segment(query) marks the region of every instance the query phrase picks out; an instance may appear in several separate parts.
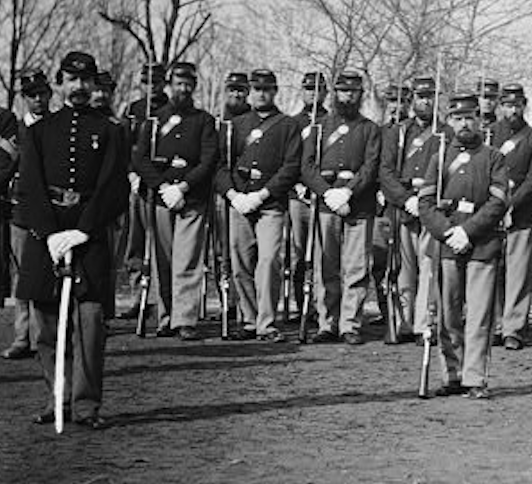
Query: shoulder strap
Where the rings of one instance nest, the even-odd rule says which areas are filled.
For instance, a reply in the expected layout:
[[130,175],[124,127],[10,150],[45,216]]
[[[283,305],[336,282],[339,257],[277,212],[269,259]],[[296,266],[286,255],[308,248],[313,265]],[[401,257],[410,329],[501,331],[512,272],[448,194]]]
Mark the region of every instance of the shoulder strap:
[[281,121],[288,116],[282,113],[278,113],[275,115],[270,117],[263,122],[259,127],[254,129],[250,132],[246,138],[246,146],[250,146],[252,144],[258,139],[263,138],[264,134]]
[[417,142],[411,145],[408,150],[406,155],[406,159],[409,159],[423,147],[426,142],[432,135],[432,126],[428,126],[421,134],[421,135],[417,137],[412,140]]
[[516,133],[509,139],[505,141],[499,150],[503,155],[506,155],[515,149],[524,138],[525,138],[528,126],[526,124],[523,128]]

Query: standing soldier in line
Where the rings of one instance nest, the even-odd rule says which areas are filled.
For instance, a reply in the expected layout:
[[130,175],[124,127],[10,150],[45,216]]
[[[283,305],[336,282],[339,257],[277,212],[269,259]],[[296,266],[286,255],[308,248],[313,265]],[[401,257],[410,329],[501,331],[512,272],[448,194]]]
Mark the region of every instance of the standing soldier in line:
[[[294,294],[298,312],[296,320],[300,320],[303,307],[303,286],[305,274],[305,255],[309,228],[310,206],[310,199],[307,187],[300,180],[289,193],[289,213],[291,224],[293,251],[294,258],[292,262],[293,272]],[[316,82],[318,82],[318,97],[316,101],[316,120],[318,124],[328,112],[323,104],[327,95],[327,85],[323,73],[309,72],[304,75],[302,82],[302,89],[304,106],[300,113],[296,114],[294,118],[298,123],[304,145],[309,138],[311,118],[314,105],[314,98],[316,94]]]
[[[121,124],[120,120],[116,117],[112,106],[114,93],[117,85],[111,75],[108,71],[102,71],[97,74],[95,81],[95,89],[92,91],[90,105],[110,120],[116,128],[120,141],[121,152],[119,157],[128,168],[130,161],[130,151],[127,145],[127,139],[126,126]],[[111,261],[111,277],[109,300],[105,308],[105,319],[108,320],[115,318],[115,310],[116,282],[120,249],[119,245],[124,236],[125,224],[125,215],[112,222],[108,230],[108,239],[112,256]]]
[[[437,397],[466,393],[471,398],[487,398],[487,381],[490,334],[492,327],[492,310],[498,259],[501,249],[501,240],[498,226],[506,210],[507,190],[507,177],[502,154],[484,145],[480,123],[478,102],[476,96],[470,93],[459,93],[451,96],[449,112],[450,116],[449,122],[456,135],[447,150],[442,169],[443,173],[438,174],[439,156],[434,154],[426,173],[426,182],[419,192],[419,205],[421,221],[437,242],[431,240],[432,247],[440,243],[441,251],[439,256],[432,250],[432,257],[438,257],[441,269],[443,317],[441,325],[438,329],[439,353],[442,369],[443,387],[436,391]],[[465,325],[462,319],[465,305]]]
[[[440,138],[433,133],[433,122],[435,103],[435,80],[430,77],[418,77],[413,82],[413,99],[412,106],[415,116],[396,127],[384,139],[379,175],[382,190],[388,203],[393,207],[400,210],[400,257],[401,265],[398,280],[398,286],[404,317],[404,326],[397,329],[400,342],[411,341],[415,336],[417,344],[423,345],[423,335],[428,327],[428,293],[431,270],[431,262],[427,254],[428,243],[430,238],[429,234],[419,221],[418,202],[418,193],[424,182],[425,173],[431,156],[439,150]],[[445,132],[447,142],[452,138],[452,129],[437,121],[436,132]],[[404,139],[404,154],[399,172],[397,169],[399,138]],[[396,320],[403,321],[399,314]]]
[[[377,193],[377,212],[374,223],[373,234],[373,261],[372,274],[374,279],[379,310],[386,324],[388,315],[388,310],[387,297],[383,285],[386,273],[388,256],[390,232],[390,223],[389,214],[386,213],[386,201],[379,183],[379,189]],[[384,93],[384,98],[386,103],[385,118],[385,123],[381,128],[383,146],[389,136],[393,137],[397,124],[402,122],[408,118],[408,114],[411,98],[411,90],[406,86],[402,85],[399,91],[399,85],[393,84],[389,84]]]
[[54,422],[54,400],[53,396],[55,356],[59,307],[57,271],[67,253],[73,251],[73,283],[66,358],[65,379],[64,418],[93,429],[100,429],[104,423],[98,415],[102,400],[102,387],[105,333],[104,308],[109,292],[110,254],[106,235],[108,225],[127,208],[128,185],[125,166],[119,158],[119,143],[114,126],[102,115],[88,105],[97,72],[95,60],[91,55],[80,52],[71,52],[62,60],[57,79],[65,97],[65,104],[62,109],[30,127],[21,166],[20,185],[22,208],[29,232],[22,258],[17,297],[33,301],[38,331],[38,353],[50,395],[45,411],[35,419],[35,423],[44,424]]
[[[49,114],[49,103],[52,93],[45,74],[39,69],[24,72],[20,77],[21,92],[28,109],[22,120],[18,121],[18,142],[22,157],[28,128],[33,124]],[[6,359],[17,359],[30,357],[36,352],[36,328],[30,301],[15,298],[14,339],[10,347],[2,352],[2,357]],[[23,247],[27,236],[27,231],[20,207],[19,178],[18,168],[12,180],[11,201],[13,205],[10,233],[12,254],[16,263],[12,275],[12,287],[16,290]],[[11,163],[13,152],[10,147],[11,154],[4,150],[0,151],[2,166],[6,162]],[[10,114],[9,118],[9,126],[14,121]],[[14,128],[10,126],[10,131]]]
[[532,220],[532,212],[530,208],[532,197],[532,129],[523,118],[527,102],[523,88],[520,84],[508,84],[502,88],[500,103],[503,118],[493,126],[493,146],[499,149],[504,156],[508,173],[510,192],[508,212],[505,217],[506,237],[505,260],[505,278],[504,307],[502,325],[504,347],[509,350],[519,350],[523,348],[523,333],[526,326],[531,299]]
[[[219,142],[220,153],[227,152],[227,124],[233,122],[234,118],[250,111],[251,107],[247,100],[249,93],[249,83],[247,74],[242,72],[230,72],[225,79],[225,86],[224,90],[225,100],[219,120]],[[222,244],[229,244],[229,240],[225,240],[225,234],[224,227],[230,221],[225,218],[224,204],[226,203],[221,195],[214,193],[216,212],[216,222],[217,238],[216,255],[220,262],[220,266],[225,262],[221,261],[223,252]],[[229,278],[229,286],[228,301],[229,309],[228,313],[229,319],[236,319],[237,315],[237,294],[233,277]]]
[[345,71],[339,75],[334,86],[334,111],[323,118],[323,137],[321,167],[315,165],[315,143],[309,143],[302,164],[302,182],[319,196],[319,220],[316,253],[316,266],[317,305],[319,320],[319,330],[313,339],[314,343],[336,342],[339,338],[349,345],[363,344],[362,329],[362,312],[369,284],[372,259],[371,243],[376,204],[376,181],[381,145],[381,135],[377,125],[360,114],[363,91],[362,78],[356,71]]
[[160,292],[167,313],[172,314],[169,323],[158,328],[157,335],[161,337],[171,337],[176,335],[183,340],[196,340],[202,338],[197,330],[207,209],[211,192],[212,176],[215,171],[218,152],[218,140],[213,117],[204,111],[195,107],[192,96],[197,84],[196,65],[186,62],[178,62],[171,67],[169,82],[171,101],[157,112],[156,160],[149,159],[152,134],[148,123],[141,134],[137,156],[134,160],[134,167],[147,187],[156,192],[155,223],[156,238],[155,249],[157,268],[160,284]]
[[[137,317],[139,312],[141,291],[139,285],[141,277],[141,271],[146,233],[146,215],[147,207],[143,198],[139,196],[140,182],[140,176],[131,165],[128,175],[131,187],[128,223],[128,237],[124,256],[125,264],[130,276],[130,284],[136,294],[136,298],[133,306],[117,316],[122,319],[133,319]],[[168,102],[168,97],[164,91],[166,84],[165,77],[166,71],[163,65],[154,63],[142,66],[141,75],[141,83],[144,89],[148,89],[151,75],[151,92],[146,92],[144,97],[132,103],[127,109],[127,115],[130,126],[130,136],[131,154],[129,158],[133,159],[136,155],[141,127],[146,118],[147,103],[150,95],[150,116],[154,116],[157,111]],[[156,300],[159,312],[158,316],[160,327],[168,324],[169,314],[164,313],[162,299],[157,289],[158,285],[158,277],[152,266],[152,274],[149,301]]]
[[281,283],[281,265],[279,255],[282,243],[284,219],[288,204],[288,192],[297,180],[300,172],[301,136],[296,121],[280,112],[275,103],[275,97],[278,91],[276,75],[271,71],[266,69],[253,70],[250,77],[252,111],[234,119],[234,148],[232,169],[228,169],[224,152],[216,178],[216,187],[219,193],[227,197],[231,204],[230,216],[231,232],[230,237],[233,274],[243,316],[243,327],[239,336],[243,339],[258,339],[273,342],[282,342],[286,337],[275,327],[276,313]]
[[497,122],[496,109],[498,105],[499,93],[499,83],[493,79],[487,78],[478,80],[476,93],[479,100],[481,123],[480,127],[484,137],[484,140],[487,145],[491,145],[493,140],[493,125]]

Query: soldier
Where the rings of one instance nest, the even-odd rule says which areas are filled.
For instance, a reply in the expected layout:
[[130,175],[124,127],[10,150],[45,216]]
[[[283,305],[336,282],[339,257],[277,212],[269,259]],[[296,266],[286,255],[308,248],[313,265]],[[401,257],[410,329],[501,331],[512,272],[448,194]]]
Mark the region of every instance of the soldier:
[[[389,214],[385,213],[386,201],[383,192],[379,189],[377,193],[377,213],[374,221],[373,234],[373,262],[372,273],[375,283],[376,292],[378,307],[385,323],[388,317],[388,305],[383,283],[387,268],[390,233],[390,219]],[[407,119],[410,105],[411,95],[411,91],[407,86],[403,85],[400,87],[393,83],[388,85],[384,93],[384,98],[386,103],[385,112],[385,123],[381,128],[383,144],[385,144],[388,137],[392,137],[397,125]]]
[[[127,142],[127,128],[126,123],[122,124],[115,114],[112,106],[114,93],[117,85],[111,75],[108,71],[100,71],[95,78],[95,89],[92,91],[90,103],[93,108],[97,110],[109,119],[116,127],[120,141],[120,153],[119,157],[128,167],[130,162],[130,148]],[[105,307],[105,319],[108,320],[115,318],[115,310],[116,282],[118,266],[118,262],[123,251],[122,247],[124,239],[127,234],[125,231],[126,226],[125,213],[112,223],[108,230],[108,239],[112,256],[111,261],[110,287],[109,300]]]
[[[249,81],[246,73],[240,72],[230,72],[225,79],[225,87],[224,92],[225,98],[223,108],[219,120],[219,126],[220,154],[227,150],[227,124],[233,122],[234,118],[250,111],[251,107],[247,101],[249,93]],[[216,239],[216,255],[220,261],[220,266],[229,261],[222,261],[223,253],[222,244],[229,244],[225,234],[224,227],[230,220],[226,220],[225,201],[221,195],[215,193],[216,219],[216,228],[218,236]],[[228,313],[229,319],[236,319],[237,315],[237,295],[233,278],[229,277],[228,304],[229,308]]]
[[[140,302],[140,294],[139,285],[141,277],[141,267],[144,254],[144,247],[146,235],[146,217],[147,207],[143,199],[139,195],[140,177],[131,165],[128,175],[131,187],[130,202],[128,221],[128,235],[124,258],[124,263],[130,275],[130,284],[136,294],[136,299],[131,307],[117,316],[122,319],[129,319],[138,317]],[[168,102],[168,97],[164,91],[166,84],[166,70],[163,65],[155,63],[147,63],[141,69],[141,83],[146,92],[144,97],[132,103],[127,109],[127,117],[130,124],[130,130],[131,160],[136,155],[141,127],[146,118],[146,112],[148,105],[148,97],[150,97],[150,116],[154,116],[156,112]],[[157,302],[159,323],[160,326],[168,325],[170,315],[164,312],[164,304],[158,290],[158,277],[152,266],[152,283],[150,287],[150,302]],[[151,80],[151,93],[147,91]]]
[[65,418],[92,429],[100,429],[104,423],[98,414],[102,401],[102,385],[105,333],[103,306],[108,294],[110,263],[109,247],[106,238],[106,228],[127,206],[128,183],[124,163],[118,158],[119,142],[114,127],[106,118],[88,105],[97,70],[94,58],[87,53],[71,52],[62,60],[56,81],[61,87],[65,100],[63,108],[30,127],[20,172],[20,188],[22,208],[29,232],[22,259],[17,297],[33,301],[38,331],[37,343],[39,358],[49,391],[49,400],[44,412],[34,420],[39,424],[52,423],[54,419],[54,400],[53,396],[55,351],[59,307],[57,270],[66,252],[73,251],[73,284],[68,334],[72,336],[67,345],[65,376]]
[[[398,287],[403,311],[397,311],[397,318],[402,324],[397,330],[400,342],[412,341],[414,332],[417,344],[423,345],[422,335],[428,327],[428,291],[431,268],[431,262],[427,254],[429,235],[419,222],[418,205],[418,191],[423,186],[425,173],[431,156],[439,150],[440,138],[433,133],[433,124],[436,92],[434,79],[430,77],[418,77],[413,82],[413,98],[412,105],[414,117],[406,120],[394,129],[384,140],[379,175],[382,190],[388,203],[394,208],[400,210],[400,220],[401,226],[399,230],[401,265],[398,278]],[[436,125],[436,132],[445,132],[446,140],[452,139],[452,130],[438,121]],[[404,144],[404,154],[398,167],[398,150],[401,139]]]
[[532,196],[532,128],[528,125],[523,116],[527,103],[523,88],[520,84],[513,83],[503,87],[500,99],[500,105],[503,118],[493,125],[493,145],[503,154],[508,173],[510,191],[509,208],[505,221],[507,231],[505,249],[505,291],[502,330],[504,346],[509,350],[520,350],[523,346],[523,332],[526,327],[531,298],[532,218],[530,203]]
[[278,89],[276,76],[271,70],[257,69],[252,72],[250,77],[252,110],[234,119],[233,156],[232,170],[227,167],[224,153],[217,173],[216,182],[217,191],[226,197],[231,202],[230,218],[231,230],[230,237],[233,274],[243,316],[243,327],[240,335],[242,339],[257,339],[280,343],[285,337],[275,326],[276,312],[281,282],[280,275],[281,266],[279,256],[282,240],[284,219],[288,204],[288,192],[299,177],[301,149],[301,137],[296,121],[280,112],[274,102]]
[[[43,72],[38,70],[24,72],[20,77],[22,95],[28,107],[28,111],[22,120],[18,124],[13,114],[4,109],[0,109],[0,125],[2,130],[0,134],[0,193],[7,199],[9,178],[18,168],[19,154],[17,145],[24,142],[26,128],[48,113],[48,105],[52,92]],[[30,302],[15,298],[15,319],[13,323],[14,339],[10,346],[2,352],[2,357],[6,359],[17,359],[30,357],[34,354],[36,349],[34,320],[30,316],[31,307]],[[12,287],[16,288],[19,272],[22,250],[27,234],[19,205],[18,180],[18,173],[14,173],[11,190],[11,201],[13,207],[10,230],[11,252],[16,262],[12,275]],[[9,248],[7,238],[4,233],[7,228],[7,212],[3,209],[0,215],[1,233],[0,250],[2,254],[0,262],[2,266],[1,275],[9,266]],[[17,130],[19,139],[17,143]]]
[[[355,345],[362,344],[362,313],[370,279],[370,270],[372,261],[371,244],[373,223],[376,207],[376,178],[381,145],[380,131],[376,124],[359,113],[363,92],[362,77],[356,71],[344,71],[338,77],[334,86],[334,111],[323,118],[323,137],[321,167],[315,165],[315,149],[307,150],[302,163],[302,182],[319,196],[319,216],[317,245],[315,255],[316,265],[317,305],[319,320],[319,330],[313,339],[314,343],[334,342],[339,338],[348,344]],[[316,143],[308,143],[306,148],[315,147]]]
[[[433,249],[439,244],[440,250],[433,250],[432,255],[441,266],[442,325],[438,328],[440,358],[442,369],[443,386],[435,394],[441,396],[465,393],[472,398],[487,398],[487,367],[497,263],[501,247],[498,225],[505,212],[507,195],[507,177],[502,155],[495,150],[484,145],[479,116],[479,107],[476,95],[469,93],[459,93],[451,96],[449,108],[449,122],[456,135],[446,151],[442,174],[438,174],[439,155],[432,156],[427,172],[425,185],[419,192],[419,206],[421,221],[437,242],[433,243]],[[439,175],[443,177],[441,192],[438,186]],[[465,325],[462,318],[465,305]],[[436,200],[440,192],[442,199]]]
[[491,145],[493,136],[493,126],[497,121],[496,113],[495,112],[498,104],[499,92],[499,83],[493,79],[485,78],[487,79],[479,79],[476,92],[479,100],[481,123],[481,129],[484,135],[484,140],[487,145]]
[[[310,200],[307,187],[299,181],[289,193],[289,212],[292,235],[293,258],[292,267],[295,299],[298,313],[296,317],[297,322],[300,319],[303,307],[303,286],[305,274],[305,256],[307,240],[309,230]],[[322,73],[310,72],[304,74],[302,81],[303,109],[293,117],[298,123],[303,143],[309,138],[310,131],[309,127],[311,120],[315,97],[317,91],[316,108],[316,121],[319,122],[329,112],[323,105],[328,92],[325,78]],[[318,89],[316,92],[316,84],[318,80]]]
[[192,96],[197,84],[196,65],[186,62],[177,62],[170,70],[169,86],[171,93],[171,101],[157,112],[158,121],[156,159],[150,160],[150,143],[151,133],[148,124],[141,134],[138,153],[134,161],[135,168],[148,188],[156,192],[155,224],[156,236],[155,253],[162,297],[166,312],[172,314],[169,323],[158,328],[157,335],[163,337],[179,336],[181,340],[196,340],[202,338],[197,329],[206,219],[208,203],[211,193],[211,184],[218,154],[218,140],[213,116],[194,106]]

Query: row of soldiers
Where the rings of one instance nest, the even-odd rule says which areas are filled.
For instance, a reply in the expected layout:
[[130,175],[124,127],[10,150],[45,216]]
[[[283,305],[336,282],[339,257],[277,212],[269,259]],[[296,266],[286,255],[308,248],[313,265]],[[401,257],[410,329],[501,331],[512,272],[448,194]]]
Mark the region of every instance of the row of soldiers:
[[[486,396],[486,366],[495,302],[504,297],[500,310],[505,348],[520,349],[529,305],[530,215],[525,206],[532,189],[530,130],[523,117],[526,101],[522,86],[514,84],[503,87],[500,95],[495,83],[484,79],[479,93],[455,93],[450,99],[447,124],[438,120],[436,84],[432,77],[416,77],[409,93],[401,86],[391,87],[387,96],[394,119],[381,128],[360,113],[364,81],[357,71],[343,71],[334,82],[331,113],[323,107],[328,87],[320,72],[307,73],[302,80],[304,110],[294,118],[281,113],[275,103],[278,87],[276,75],[268,69],[254,70],[250,75],[231,73],[226,80],[227,103],[217,128],[214,117],[194,105],[193,96],[198,80],[195,65],[185,62],[174,63],[168,72],[161,66],[150,64],[143,71],[143,82],[149,87],[146,98],[131,105],[127,131],[109,110],[114,85],[108,74],[97,72],[95,61],[89,54],[70,53],[62,62],[57,81],[65,84],[66,106],[56,114],[46,110],[51,90],[42,72],[22,76],[22,91],[34,118],[40,118],[21,140],[19,206],[24,219],[16,299],[37,322],[37,348],[50,387],[53,381],[54,323],[57,317],[57,273],[66,253],[73,249],[75,258],[73,392],[66,401],[74,406],[72,417],[97,429],[103,357],[103,321],[113,315],[112,276],[113,244],[108,229],[124,209],[124,178],[128,169],[130,201],[128,260],[140,255],[151,218],[156,239],[151,255],[156,284],[152,296],[158,307],[158,336],[194,340],[202,337],[197,328],[206,241],[206,223],[212,210],[212,186],[218,195],[217,205],[229,204],[229,241],[232,277],[242,323],[237,338],[280,342],[286,339],[275,321],[281,286],[281,249],[287,212],[290,217],[296,255],[295,288],[298,310],[302,312],[301,263],[308,231],[310,193],[317,199],[318,216],[314,252],[314,296],[319,328],[313,343],[341,341],[351,345],[363,344],[363,308],[370,282],[373,262],[373,237],[379,187],[388,214],[395,213],[400,266],[397,275],[398,299],[388,297],[387,318],[393,312],[399,342],[428,332],[428,295],[434,259],[441,263],[441,323],[438,327],[443,374],[442,395],[467,391],[474,397]],[[500,259],[504,261],[506,287],[494,297]],[[0,147],[12,162],[16,157],[12,145],[14,131]],[[503,119],[495,123],[493,112],[493,96],[500,100]],[[48,406],[38,423],[54,421]],[[505,213],[507,234],[504,246],[500,223]],[[40,112],[32,109],[31,99],[40,100]],[[94,355],[88,367],[80,357]],[[77,389],[84,402],[75,403]]]

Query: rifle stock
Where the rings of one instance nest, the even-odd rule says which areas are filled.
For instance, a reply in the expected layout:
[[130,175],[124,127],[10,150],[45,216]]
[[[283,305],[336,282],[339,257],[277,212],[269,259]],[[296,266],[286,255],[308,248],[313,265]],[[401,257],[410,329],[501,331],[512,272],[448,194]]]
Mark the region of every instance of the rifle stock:
[[290,314],[290,304],[291,282],[291,220],[289,212],[287,212],[284,230],[284,251],[283,274],[283,319],[286,324],[289,320]]

